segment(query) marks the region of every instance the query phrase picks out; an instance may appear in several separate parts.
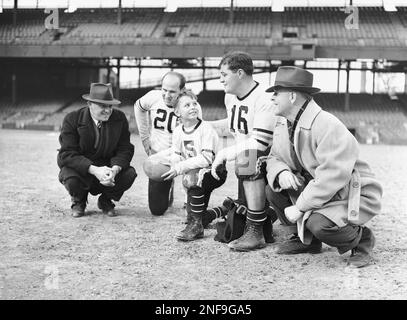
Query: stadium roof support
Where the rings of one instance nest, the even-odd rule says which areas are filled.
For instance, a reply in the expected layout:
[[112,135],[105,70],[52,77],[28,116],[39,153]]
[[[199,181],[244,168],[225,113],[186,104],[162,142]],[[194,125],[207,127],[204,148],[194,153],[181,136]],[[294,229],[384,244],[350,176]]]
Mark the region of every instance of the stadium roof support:
[[117,17],[117,24],[120,25],[122,24],[122,0],[119,0],[118,8]]
[[18,4],[18,0],[14,0],[13,16],[13,27],[16,27],[17,23],[17,12]]
[[350,61],[347,61],[346,68],[346,86],[345,99],[344,108],[345,112],[348,112],[350,110],[350,106],[349,97],[350,99],[349,90],[350,66]]

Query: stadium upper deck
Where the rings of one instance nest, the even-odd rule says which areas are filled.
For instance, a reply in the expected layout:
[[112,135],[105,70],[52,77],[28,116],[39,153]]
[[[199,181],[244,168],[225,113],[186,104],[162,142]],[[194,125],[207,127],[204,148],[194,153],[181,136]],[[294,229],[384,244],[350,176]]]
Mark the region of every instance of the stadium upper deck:
[[307,41],[316,45],[377,46],[405,47],[407,37],[407,9],[403,7],[394,13],[388,12],[379,7],[359,7],[359,29],[345,29],[344,22],[348,15],[339,7],[291,7],[282,12],[270,12],[270,8],[235,8],[233,24],[229,24],[229,12],[227,8],[180,8],[175,13],[165,12],[160,8],[122,9],[122,24],[117,25],[117,9],[79,9],[71,14],[59,9],[59,30],[45,30],[44,21],[47,15],[42,9],[18,9],[17,26],[13,26],[12,10],[5,10],[0,15],[0,44],[16,45],[21,44],[51,45],[64,44],[147,44],[152,43],[183,44],[206,43],[238,44],[245,40],[257,45],[270,45],[274,43],[290,43],[298,41]]

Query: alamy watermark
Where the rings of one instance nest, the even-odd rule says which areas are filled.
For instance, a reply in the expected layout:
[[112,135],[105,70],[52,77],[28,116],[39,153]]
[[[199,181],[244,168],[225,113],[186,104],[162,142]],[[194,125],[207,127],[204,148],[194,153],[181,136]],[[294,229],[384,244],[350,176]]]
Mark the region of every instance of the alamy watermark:
[[51,9],[45,9],[44,12],[46,13],[50,13],[45,19],[44,23],[45,27],[45,29],[50,30],[58,30],[59,28],[59,13],[58,8],[55,8]]
[[358,29],[359,29],[359,11],[358,7],[354,6],[347,6],[345,9],[345,13],[348,14],[349,14],[346,18],[344,22],[345,27],[347,30]]

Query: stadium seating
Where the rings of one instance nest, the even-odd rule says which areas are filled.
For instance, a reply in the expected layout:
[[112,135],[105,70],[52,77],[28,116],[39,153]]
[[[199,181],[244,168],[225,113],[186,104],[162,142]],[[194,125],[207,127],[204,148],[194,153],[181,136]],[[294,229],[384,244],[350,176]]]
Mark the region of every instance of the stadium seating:
[[255,37],[258,38],[266,38],[271,36],[271,17],[269,8],[237,8],[234,13],[233,25],[228,23],[229,17],[229,9],[221,8],[203,8],[200,13],[196,8],[181,8],[171,16],[167,26],[177,26],[182,27],[184,36],[189,37],[213,37],[228,38],[232,37],[249,38]]
[[226,110],[224,104],[224,95],[225,95],[224,91],[202,91],[198,96],[198,100],[202,107],[203,118],[209,121],[222,119],[227,117]]
[[350,94],[350,110],[346,112],[344,109],[345,94],[326,93],[322,93],[315,96],[315,100],[319,103],[322,108],[338,117],[348,128],[356,131],[357,137],[361,142],[369,142],[376,134],[378,137],[378,142],[385,143],[407,143],[407,129],[406,131],[407,119],[406,113],[403,109],[403,104],[397,101],[391,101],[388,95],[382,94],[373,95],[367,94]]
[[160,8],[122,9],[122,25],[117,25],[117,9],[79,9],[72,13],[65,13],[61,8],[59,12],[60,20],[60,29],[57,36],[43,26],[46,15],[41,9],[18,10],[17,26],[12,26],[12,10],[4,10],[0,24],[0,43],[47,44],[51,43],[62,44],[125,44],[150,43],[159,44],[164,43],[209,44],[239,44],[243,41],[245,45],[265,45],[271,41],[273,29],[273,40],[280,39],[285,42],[296,40],[312,40],[318,45],[357,46],[366,46],[377,45],[378,41],[384,46],[405,46],[403,39],[407,38],[407,19],[406,8],[400,8],[395,18],[379,7],[359,7],[359,28],[347,30],[343,24],[347,15],[341,7],[287,7],[283,13],[278,14],[279,18],[273,21],[270,8],[247,8],[234,8],[233,23],[229,25],[229,8],[179,8],[175,13],[165,12]]
[[48,115],[55,114],[65,106],[70,99],[66,96],[59,96],[61,97],[49,98],[44,97],[40,98],[36,97],[26,98],[13,105],[10,100],[5,98],[0,100],[0,124],[14,123],[19,128],[31,123],[41,123]]
[[[399,38],[397,25],[393,25],[398,22],[390,19],[389,14],[379,7],[367,7],[359,8],[359,24],[357,29],[347,29],[345,26],[345,20],[348,15],[343,8],[336,7],[328,8],[303,8],[293,7],[287,8],[282,17],[282,23],[283,31],[293,27],[297,32],[297,38],[304,39],[315,39],[317,44],[332,45],[363,45],[368,46],[374,44],[377,38],[381,41],[392,40],[391,42],[388,41],[386,45],[401,45]],[[356,40],[362,39],[364,41],[348,41],[353,39]]]

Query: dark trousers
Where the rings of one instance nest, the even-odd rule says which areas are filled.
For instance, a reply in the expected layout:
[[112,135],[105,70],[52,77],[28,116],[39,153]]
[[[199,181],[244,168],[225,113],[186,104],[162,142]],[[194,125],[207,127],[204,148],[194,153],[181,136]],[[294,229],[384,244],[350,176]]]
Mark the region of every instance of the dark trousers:
[[160,182],[149,179],[148,186],[148,201],[150,212],[154,215],[158,216],[163,215],[169,206],[169,192],[171,188],[173,180],[164,181]]
[[69,194],[73,197],[78,201],[86,201],[89,192],[93,195],[102,194],[105,198],[116,201],[119,201],[126,190],[128,190],[132,185],[134,181],[137,176],[135,169],[132,167],[128,167],[128,168],[119,172],[115,179],[115,186],[110,187],[102,185],[96,177],[93,177],[90,185],[86,186],[80,179],[76,177],[72,177],[67,179],[63,181],[64,187],[68,190]]
[[[343,227],[339,227],[332,221],[316,211],[314,211],[307,220],[305,226],[313,235],[314,237],[332,247],[336,247],[339,253],[342,254],[352,249],[358,245],[362,236],[362,228],[363,227],[349,224]],[[293,205],[286,191],[278,193],[272,191],[268,185],[266,194],[269,201],[276,212],[283,225],[296,226],[288,221],[284,214],[284,209],[289,206]]]

